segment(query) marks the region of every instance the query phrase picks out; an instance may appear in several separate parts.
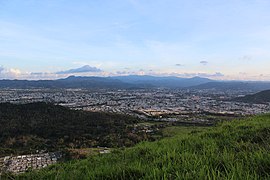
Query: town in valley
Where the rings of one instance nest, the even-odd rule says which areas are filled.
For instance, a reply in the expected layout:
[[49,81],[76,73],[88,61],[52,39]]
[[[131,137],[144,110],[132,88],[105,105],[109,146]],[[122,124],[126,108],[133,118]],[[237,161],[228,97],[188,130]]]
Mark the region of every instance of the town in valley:
[[259,104],[239,102],[234,100],[235,98],[244,96],[253,92],[249,90],[231,90],[221,91],[213,89],[200,90],[194,89],[169,89],[165,88],[145,89],[101,89],[97,90],[85,89],[48,89],[44,88],[36,89],[8,89],[0,89],[0,103],[10,102],[9,103],[21,104],[37,102],[47,102],[67,107],[71,109],[98,112],[106,112],[132,115],[144,120],[175,122],[180,122],[206,124],[212,124],[216,119],[215,117],[219,117],[223,116],[230,117],[239,117],[266,113],[270,111],[270,107],[268,103]]

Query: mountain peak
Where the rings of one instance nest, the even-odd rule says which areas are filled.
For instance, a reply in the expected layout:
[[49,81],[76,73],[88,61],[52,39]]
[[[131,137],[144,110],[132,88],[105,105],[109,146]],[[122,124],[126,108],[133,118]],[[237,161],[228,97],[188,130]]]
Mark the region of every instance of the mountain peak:
[[97,68],[98,67],[92,67],[88,65],[85,65],[79,68],[66,70],[64,71],[60,71],[55,74],[70,74],[75,73],[73,74],[79,73],[94,72],[102,72],[102,70]]

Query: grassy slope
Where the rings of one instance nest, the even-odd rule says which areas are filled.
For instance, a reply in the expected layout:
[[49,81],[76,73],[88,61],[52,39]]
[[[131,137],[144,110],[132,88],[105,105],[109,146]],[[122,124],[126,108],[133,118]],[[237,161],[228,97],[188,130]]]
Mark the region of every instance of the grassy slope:
[[270,115],[262,115],[245,120],[237,120],[230,122],[225,122],[213,128],[188,128],[174,127],[166,130],[165,134],[175,134],[172,136],[156,142],[143,142],[132,148],[115,151],[110,154],[89,157],[88,159],[62,164],[55,165],[41,171],[28,173],[21,175],[20,178],[35,179],[270,179]]

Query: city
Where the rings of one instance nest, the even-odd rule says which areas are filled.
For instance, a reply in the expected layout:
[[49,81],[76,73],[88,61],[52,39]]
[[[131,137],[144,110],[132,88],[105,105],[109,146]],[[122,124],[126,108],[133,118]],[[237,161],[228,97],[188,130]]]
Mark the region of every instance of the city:
[[72,109],[96,112],[104,112],[126,114],[138,117],[145,120],[166,121],[176,121],[198,122],[202,121],[207,122],[211,121],[211,117],[209,120],[209,115],[220,116],[228,116],[237,117],[260,114],[269,112],[270,108],[269,104],[258,104],[238,102],[234,101],[234,98],[243,96],[252,92],[248,91],[230,90],[225,91],[209,90],[172,89],[156,88],[158,89],[109,90],[111,89],[92,90],[86,89],[0,89],[0,103],[8,102],[17,104],[21,104],[35,102],[48,102],[67,107]]

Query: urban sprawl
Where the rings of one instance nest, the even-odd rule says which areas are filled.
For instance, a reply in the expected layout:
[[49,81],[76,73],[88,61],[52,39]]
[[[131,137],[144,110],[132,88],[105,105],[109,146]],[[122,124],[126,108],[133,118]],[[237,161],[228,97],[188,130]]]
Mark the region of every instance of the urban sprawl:
[[115,90],[101,89],[97,90],[75,89],[4,89],[0,90],[0,102],[20,103],[43,102],[48,102],[78,110],[93,111],[129,114],[143,119],[163,121],[171,121],[175,122],[179,121],[198,122],[207,122],[211,120],[210,116],[244,116],[265,113],[270,111],[270,107],[269,104],[253,104],[231,101],[237,97],[246,95],[252,92],[237,90],[219,91],[213,90],[163,89],[147,89],[125,90]]

